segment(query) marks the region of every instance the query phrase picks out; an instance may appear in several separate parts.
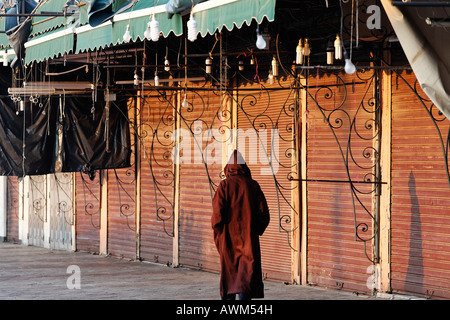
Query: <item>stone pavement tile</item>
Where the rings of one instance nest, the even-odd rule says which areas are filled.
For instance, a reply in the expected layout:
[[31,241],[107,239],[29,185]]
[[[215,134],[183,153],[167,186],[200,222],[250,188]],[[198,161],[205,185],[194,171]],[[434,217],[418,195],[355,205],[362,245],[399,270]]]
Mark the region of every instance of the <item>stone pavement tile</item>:
[[[7,243],[0,243],[0,300],[150,300],[219,300],[219,284],[220,274],[188,268],[172,268],[164,265],[152,263],[126,260],[112,257],[107,257],[81,252],[56,251],[38,247],[25,246]],[[265,300],[369,300],[375,298],[368,296],[357,296],[348,292],[328,290],[321,288],[290,285],[275,281],[265,281]],[[72,271],[71,266],[77,266],[79,271]]]

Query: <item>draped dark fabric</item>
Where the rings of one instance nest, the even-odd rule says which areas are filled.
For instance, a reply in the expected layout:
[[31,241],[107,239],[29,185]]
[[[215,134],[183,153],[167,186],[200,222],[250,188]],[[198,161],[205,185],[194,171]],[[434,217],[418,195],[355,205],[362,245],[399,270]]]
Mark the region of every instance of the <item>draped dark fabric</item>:
[[185,10],[192,7],[192,6],[202,2],[207,1],[208,0],[169,0],[166,4],[166,9],[167,15],[170,19],[174,14],[180,13]]
[[[10,44],[14,51],[16,56],[12,62],[10,67],[20,67],[22,64],[22,60],[25,55],[25,50],[24,45],[28,38],[30,33],[32,22],[31,17],[27,17],[7,16],[5,19],[5,32],[8,38]],[[37,3],[33,1],[27,0],[22,1],[18,1],[9,9],[7,11],[8,14],[26,13],[32,13],[36,7]]]
[[[97,101],[93,106],[91,96],[63,96],[41,97],[39,102],[43,105],[26,102],[24,111],[19,111],[19,104],[12,101],[7,92],[7,88],[10,87],[10,78],[4,75],[11,74],[10,68],[1,68],[0,73],[0,175],[13,176],[19,176],[45,174],[59,172],[83,172],[91,174],[96,170],[129,167],[131,152],[130,134],[127,116],[127,100],[123,99],[106,104],[100,92]],[[96,108],[94,114],[90,113],[92,107]]]
[[138,1],[136,0],[88,0],[88,14],[89,24],[94,27],[99,25],[111,19],[116,15],[126,10],[132,6]]

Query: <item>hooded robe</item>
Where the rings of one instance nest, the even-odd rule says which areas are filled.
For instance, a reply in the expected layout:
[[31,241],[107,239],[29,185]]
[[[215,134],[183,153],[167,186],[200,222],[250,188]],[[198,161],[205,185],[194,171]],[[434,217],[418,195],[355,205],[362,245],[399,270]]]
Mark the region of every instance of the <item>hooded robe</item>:
[[269,211],[265,197],[258,183],[252,177],[249,169],[239,152],[235,150],[224,170],[226,177],[219,185],[213,199],[212,227],[214,231],[214,240],[219,253],[221,266],[220,295],[224,297],[229,294],[242,293],[248,294],[252,298],[263,298],[264,294],[262,278],[260,245],[259,238],[263,233],[268,225],[270,220]]

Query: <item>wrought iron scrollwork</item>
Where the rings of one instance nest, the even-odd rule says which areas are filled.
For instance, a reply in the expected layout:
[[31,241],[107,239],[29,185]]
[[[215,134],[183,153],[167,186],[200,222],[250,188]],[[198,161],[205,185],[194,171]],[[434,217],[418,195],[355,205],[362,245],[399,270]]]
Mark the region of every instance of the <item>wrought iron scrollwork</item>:
[[[169,98],[165,92],[157,96],[158,101],[164,107],[151,110],[151,103],[146,98],[155,92],[150,91],[141,97],[143,101],[142,105],[147,108],[146,113],[147,117],[145,117],[141,108],[140,133],[138,137],[144,153],[146,161],[145,165],[149,167],[153,184],[154,192],[155,209],[157,220],[162,222],[164,232],[169,236],[173,236],[174,195],[173,190],[175,186],[174,176],[174,168],[172,151],[174,144],[172,133],[173,134],[175,120],[173,115],[172,108],[166,103],[174,97],[170,94]],[[144,142],[150,139],[149,146]]]
[[419,89],[419,84],[416,79],[412,85],[399,73],[395,71],[396,77],[396,82],[397,86],[400,78],[418,99],[421,104],[426,111],[430,118],[437,132],[441,146],[443,154],[444,166],[446,173],[446,177],[450,188],[450,173],[449,160],[450,138],[450,125],[447,131],[447,137],[445,138],[440,126],[443,122],[444,123],[448,124],[448,120],[442,112],[434,105],[429,98],[425,98]]
[[100,190],[99,181],[94,181],[95,177],[91,175],[89,179],[85,178],[86,174],[81,172],[79,173],[81,180],[81,184],[83,192],[84,214],[89,216],[89,220],[92,227],[96,229],[100,229]]
[[[291,243],[292,234],[299,226],[292,226],[292,214],[298,215],[298,211],[293,206],[290,196],[291,192],[298,187],[298,183],[292,183],[298,172],[298,164],[296,148],[298,145],[298,140],[297,124],[299,111],[293,86],[286,87],[282,89],[286,93],[283,104],[277,109],[271,103],[270,98],[271,88],[266,87],[260,83],[260,90],[256,92],[252,92],[238,91],[242,97],[237,102],[238,110],[243,116],[244,122],[252,128],[257,136],[257,142],[259,149],[258,155],[266,159],[266,164],[269,165],[270,174],[273,180],[276,197],[276,201],[278,217],[278,230],[286,234],[288,244],[292,250],[297,250]],[[292,213],[285,214],[286,210],[282,210],[280,206],[287,206]],[[269,143],[267,140],[268,131],[271,131],[271,139]]]
[[[304,89],[323,117],[325,123],[330,128],[339,150],[345,169],[347,180],[327,180],[327,182],[341,182],[348,183],[351,194],[354,222],[355,239],[363,242],[365,255],[370,261],[375,262],[378,258],[378,253],[374,252],[371,258],[367,252],[366,245],[378,237],[378,214],[371,209],[372,199],[364,201],[364,195],[377,195],[381,180],[381,174],[379,168],[380,160],[378,139],[380,135],[381,122],[381,110],[379,102],[378,81],[378,70],[373,70],[369,72],[358,70],[354,81],[361,80],[360,84],[366,86],[359,101],[351,102],[348,98],[347,87],[355,86],[355,82],[346,83],[344,78],[335,73],[336,81],[335,85],[316,87],[314,95],[312,86]],[[353,112],[344,106],[358,103]],[[361,208],[364,215],[358,212],[357,208]],[[340,90],[344,90],[338,95],[336,91]],[[361,145],[365,143],[370,145]]]
[[55,184],[56,182],[57,207],[57,215],[61,215],[65,223],[70,226],[74,225],[74,212],[72,204],[73,202],[73,193],[70,192],[73,185],[72,173],[60,173],[54,174]]

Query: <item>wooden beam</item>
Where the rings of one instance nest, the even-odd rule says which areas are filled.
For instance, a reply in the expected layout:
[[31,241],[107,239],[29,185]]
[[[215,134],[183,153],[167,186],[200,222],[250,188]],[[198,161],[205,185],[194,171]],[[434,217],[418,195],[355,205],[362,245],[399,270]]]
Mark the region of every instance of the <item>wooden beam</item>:
[[105,169],[100,171],[100,186],[101,190],[100,195],[100,233],[99,238],[100,236],[99,253],[102,255],[108,255],[107,241],[108,243],[108,171],[109,170]]
[[141,235],[141,142],[138,137],[141,137],[141,118],[140,118],[142,106],[141,91],[137,91],[136,106],[134,109],[134,119],[135,125],[134,129],[135,135],[135,140],[134,144],[135,148],[135,172],[136,176],[135,187],[135,218],[136,252],[136,259],[140,259]]
[[[174,197],[173,220],[173,257],[172,266],[177,268],[180,264],[179,259],[179,230],[180,208],[180,161],[179,152],[176,152],[174,162]],[[174,98],[176,101],[174,102],[177,110],[174,110],[174,117],[175,121],[174,125],[175,133],[175,145],[179,143],[180,138],[179,134],[181,129],[181,96],[182,92],[178,91]]]
[[[301,214],[301,220],[299,226],[301,228],[300,243],[300,282],[303,286],[307,284],[307,233],[308,228],[307,225],[308,221],[307,190],[307,181],[302,181],[301,185]],[[301,177],[307,180],[307,125],[306,116],[308,108],[307,103],[307,82],[307,78],[302,77],[300,80],[303,89],[300,90],[300,103],[301,101],[300,117],[302,122],[301,129],[301,138],[300,142],[301,158]]]
[[385,292],[391,292],[390,276],[391,254],[390,250],[391,248],[391,156],[392,152],[391,148],[392,134],[392,71],[384,71],[381,73],[382,95],[382,115],[380,164],[381,168],[381,180],[388,183],[381,185],[380,207],[380,219],[379,223],[380,241],[379,249],[380,255],[380,261],[379,265],[380,269],[380,281],[378,291]]

